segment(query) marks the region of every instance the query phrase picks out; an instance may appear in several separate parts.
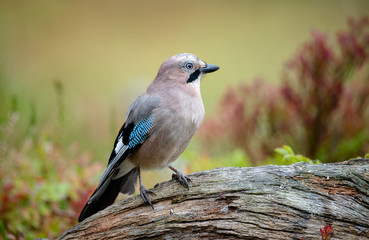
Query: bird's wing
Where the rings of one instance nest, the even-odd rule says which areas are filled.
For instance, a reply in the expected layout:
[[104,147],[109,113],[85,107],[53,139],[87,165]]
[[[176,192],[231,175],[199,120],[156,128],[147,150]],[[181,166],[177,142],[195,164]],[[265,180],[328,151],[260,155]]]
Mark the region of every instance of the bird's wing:
[[127,112],[127,119],[120,130],[116,139],[114,145],[112,152],[109,159],[109,162],[101,178],[97,189],[99,189],[109,177],[113,174],[117,174],[116,170],[129,155],[131,153],[137,149],[149,136],[152,129],[154,125],[154,118],[151,112],[160,104],[160,98],[145,94],[139,97],[134,103],[132,103]]
[[79,222],[112,204],[116,198],[119,192],[133,194],[135,190],[135,183],[137,180],[138,168],[128,161],[124,162],[130,154],[140,147],[149,136],[152,131],[154,131],[154,116],[152,113],[154,109],[161,103],[159,98],[144,94],[137,99],[129,108],[126,121],[121,128],[115,141],[113,150],[109,159],[109,162],[102,176],[98,186],[87,202],[80,214]]

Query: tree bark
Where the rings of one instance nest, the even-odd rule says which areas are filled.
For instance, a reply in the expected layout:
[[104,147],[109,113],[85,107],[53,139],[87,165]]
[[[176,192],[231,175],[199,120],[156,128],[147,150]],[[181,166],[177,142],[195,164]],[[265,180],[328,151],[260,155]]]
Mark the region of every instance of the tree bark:
[[196,173],[189,175],[192,181],[188,190],[173,180],[158,184],[153,190],[157,196],[150,196],[155,209],[144,204],[138,195],[119,202],[96,214],[66,231],[59,239],[138,239],[142,238],[163,239],[299,239],[321,239],[320,229],[328,224],[333,227],[333,239],[369,239],[369,159],[355,159],[339,163],[318,165],[305,163],[298,163],[287,166],[276,166],[272,165],[246,168],[220,168]]

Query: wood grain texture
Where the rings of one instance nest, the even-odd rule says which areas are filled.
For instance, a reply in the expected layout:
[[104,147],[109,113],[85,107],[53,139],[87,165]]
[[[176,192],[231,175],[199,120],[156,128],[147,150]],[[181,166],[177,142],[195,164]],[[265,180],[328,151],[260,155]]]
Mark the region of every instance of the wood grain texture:
[[138,195],[119,202],[96,214],[65,232],[59,239],[138,239],[142,238],[163,239],[299,239],[322,239],[318,230],[328,224],[333,227],[334,239],[369,239],[369,159],[356,159],[339,163],[318,165],[303,163],[299,163],[287,166],[276,166],[272,165],[247,168],[221,168],[195,173],[188,176],[192,179],[189,191],[173,180],[159,184],[152,190],[158,195],[151,197],[155,210],[144,204]]

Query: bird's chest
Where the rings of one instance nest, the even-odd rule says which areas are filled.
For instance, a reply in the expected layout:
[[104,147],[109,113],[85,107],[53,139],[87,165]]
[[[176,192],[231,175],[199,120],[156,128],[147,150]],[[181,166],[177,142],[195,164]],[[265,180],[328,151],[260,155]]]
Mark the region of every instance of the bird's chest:
[[154,126],[149,137],[145,142],[130,158],[133,163],[143,168],[150,168],[166,166],[178,158],[178,157],[184,150],[186,148],[192,137],[196,132],[202,121],[204,116],[204,107],[201,98],[187,97],[185,98],[180,95],[170,98],[170,101],[162,101],[159,107],[153,111],[154,121]]
[[172,131],[174,127],[183,134],[186,134],[187,132],[192,136],[196,131],[200,125],[204,117],[205,112],[203,103],[201,99],[196,98],[187,96],[186,98],[179,97],[167,103],[167,108],[168,110],[166,115],[167,119],[166,121],[169,126],[173,125]]

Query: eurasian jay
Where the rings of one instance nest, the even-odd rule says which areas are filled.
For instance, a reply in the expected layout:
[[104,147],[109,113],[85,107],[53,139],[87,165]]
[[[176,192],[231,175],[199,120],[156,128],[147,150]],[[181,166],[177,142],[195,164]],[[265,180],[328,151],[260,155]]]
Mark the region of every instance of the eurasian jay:
[[185,149],[200,125],[205,113],[200,91],[200,80],[203,75],[218,70],[218,66],[205,63],[194,55],[187,53],[182,53],[173,56],[166,60],[160,67],[157,75],[144,94],[138,97],[130,106],[126,114],[126,121],[121,128],[115,141],[113,149],[107,166],[96,189],[87,202],[79,217],[79,222],[113,204],[119,192],[126,194],[134,194],[138,176],[140,195],[144,202],[153,207],[148,195],[155,192],[146,189],[141,180],[141,169],[148,169],[168,167],[175,172],[174,176],[183,186],[190,188],[187,182],[191,180],[170,164],[176,160]]

